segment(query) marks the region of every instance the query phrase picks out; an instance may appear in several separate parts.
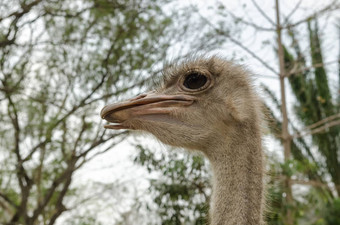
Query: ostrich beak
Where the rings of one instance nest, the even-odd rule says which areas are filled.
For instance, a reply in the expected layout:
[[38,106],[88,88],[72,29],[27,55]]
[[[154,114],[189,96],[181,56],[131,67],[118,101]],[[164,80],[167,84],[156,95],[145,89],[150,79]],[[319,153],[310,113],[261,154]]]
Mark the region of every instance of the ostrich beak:
[[143,94],[131,99],[121,102],[107,105],[102,109],[100,114],[102,118],[113,124],[103,126],[108,129],[130,129],[132,128],[124,123],[124,122],[135,118],[149,116],[149,118],[155,118],[160,115],[165,115],[169,114],[176,108],[190,105],[194,102],[194,98],[192,96],[182,95],[172,95],[156,94],[152,92],[151,93]]

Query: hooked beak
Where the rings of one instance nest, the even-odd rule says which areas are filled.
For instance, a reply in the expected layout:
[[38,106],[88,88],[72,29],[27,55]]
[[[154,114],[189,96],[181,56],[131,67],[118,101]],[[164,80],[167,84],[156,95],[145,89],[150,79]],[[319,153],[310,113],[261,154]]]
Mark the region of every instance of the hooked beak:
[[157,115],[165,115],[169,114],[176,108],[190,105],[194,102],[194,98],[192,96],[182,95],[170,95],[154,94],[152,91],[151,93],[143,94],[131,99],[121,102],[107,105],[102,109],[100,114],[102,118],[113,124],[103,126],[108,129],[134,129],[125,122],[139,117],[145,116],[149,116],[149,118],[157,117]]

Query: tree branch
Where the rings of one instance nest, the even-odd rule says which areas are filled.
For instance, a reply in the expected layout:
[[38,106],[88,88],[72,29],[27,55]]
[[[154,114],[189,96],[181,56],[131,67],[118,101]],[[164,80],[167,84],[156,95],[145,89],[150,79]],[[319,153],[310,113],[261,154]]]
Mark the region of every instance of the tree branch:
[[285,22],[283,23],[287,23],[292,15],[294,14],[299,7],[302,1],[303,0],[299,0],[299,1],[295,6],[293,9],[288,15],[285,19]]
[[[17,222],[20,218],[21,215],[26,212],[27,203],[29,195],[30,190],[32,185],[32,182],[27,173],[23,165],[22,156],[21,158],[20,149],[20,133],[21,131],[19,123],[17,110],[15,105],[11,98],[10,93],[6,93],[6,96],[9,103],[8,110],[9,117],[11,118],[12,124],[14,128],[14,154],[16,155],[17,163],[17,167],[16,174],[21,191],[21,202],[19,208],[16,212],[14,216],[12,217],[11,222]],[[24,215],[25,219],[28,215],[26,214]]]
[[39,143],[31,149],[29,154],[22,160],[24,162],[30,160],[32,156],[37,150],[45,145],[49,142],[50,142],[50,139],[45,139],[45,140]]
[[303,137],[303,136],[315,134],[320,133],[334,126],[340,125],[340,120],[336,120],[325,124],[324,125],[317,128],[312,129],[312,130],[300,133],[301,132],[299,132],[292,136],[292,138],[296,138]]
[[[329,186],[328,185],[328,184],[315,180],[305,180],[291,179],[292,184],[305,185],[316,187],[324,187],[328,189],[329,190],[331,190]],[[279,179],[285,180],[287,176],[283,175],[278,176]],[[335,184],[334,184],[336,186],[340,186]]]
[[337,0],[334,1],[322,9],[316,12],[315,12],[301,20],[297,22],[290,24],[288,24],[288,20],[282,27],[282,29],[291,29],[291,28],[306,22],[312,19],[320,16],[327,12],[339,9],[340,7],[340,2],[339,4]]
[[72,175],[70,176],[68,176],[63,187],[63,188],[58,197],[57,202],[55,206],[56,207],[56,211],[52,216],[50,222],[49,220],[49,225],[53,225],[58,217],[65,211],[67,210],[66,208],[63,204],[63,200],[71,183],[72,179]]
[[[117,137],[121,135],[126,134],[129,132],[127,131],[122,131],[124,132],[116,133],[114,134],[105,139],[103,139],[103,135],[98,139],[100,140],[95,140],[85,151],[77,155],[77,158],[80,158],[86,156],[91,150],[100,145],[105,143],[115,137]],[[112,148],[112,146],[108,147],[111,148]],[[105,150],[104,151],[105,153]]]
[[232,38],[230,34],[216,27],[208,20],[200,14],[199,14],[202,19],[219,34],[224,36],[226,37],[235,44],[244,50],[253,57],[260,62],[268,69],[274,73],[276,74],[280,74],[278,72],[258,56],[252,51],[237,40],[233,38]]
[[20,207],[12,201],[9,197],[4,194],[0,192],[0,197],[2,198],[8,203],[12,206],[17,209]]
[[266,12],[265,14],[264,11],[260,8],[262,7],[259,7],[255,0],[251,0],[253,4],[263,17],[267,19],[269,23],[270,22],[272,25],[276,26],[276,23],[271,19],[270,18],[267,14],[266,16]]
[[305,67],[298,69],[297,63],[294,64],[294,66],[289,73],[286,74],[287,77],[291,76],[295,76],[299,73],[301,73],[309,70],[313,68],[318,68],[326,66],[324,65],[334,64],[332,63],[336,63],[340,62],[337,60],[333,60],[335,61],[332,61],[321,63],[314,64],[309,67]]
[[73,174],[75,165],[77,158],[75,157],[70,157],[72,158],[68,161],[68,165],[67,167],[64,171],[59,177],[55,178],[51,186],[47,190],[46,194],[44,196],[42,201],[38,204],[37,208],[33,211],[33,215],[29,219],[30,223],[33,224],[44,209],[47,206],[56,190],[58,186],[66,180],[65,184],[67,184],[71,178]]
[[10,27],[5,37],[5,40],[0,42],[0,48],[2,48],[8,45],[14,44],[15,41],[18,28],[16,25],[21,17],[26,14],[35,6],[39,4],[42,0],[36,0],[28,4],[21,4],[21,7],[22,11],[20,12],[18,11],[10,14],[10,15],[3,17],[0,18],[0,22],[5,19],[13,16],[15,17],[13,21],[11,22],[10,26],[14,26],[14,33],[12,38],[10,39],[8,39],[9,36],[11,32],[11,31]]
[[276,30],[275,28],[271,28],[263,27],[249,21],[245,21],[243,18],[239,17],[238,17],[230,11],[231,12],[227,12],[237,21],[239,21],[246,25],[248,25],[256,29],[257,30],[264,31],[268,31],[272,32]]

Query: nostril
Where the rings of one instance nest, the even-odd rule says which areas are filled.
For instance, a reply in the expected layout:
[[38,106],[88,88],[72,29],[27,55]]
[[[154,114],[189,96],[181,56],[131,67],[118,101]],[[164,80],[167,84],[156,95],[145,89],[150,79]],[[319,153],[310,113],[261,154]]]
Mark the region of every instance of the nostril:
[[139,95],[135,98],[139,99],[143,98],[147,96],[147,94],[142,94],[140,95]]
[[134,101],[140,99],[141,99],[147,96],[147,94],[141,94],[137,96],[136,97],[129,100],[130,101]]
[[134,98],[133,98],[128,101],[133,101],[144,98],[147,96],[152,94],[156,92],[155,91],[152,91],[138,95]]

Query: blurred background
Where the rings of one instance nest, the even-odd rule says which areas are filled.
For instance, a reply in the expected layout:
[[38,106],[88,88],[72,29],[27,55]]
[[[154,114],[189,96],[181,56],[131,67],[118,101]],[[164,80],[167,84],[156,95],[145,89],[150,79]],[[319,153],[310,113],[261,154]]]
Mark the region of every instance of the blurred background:
[[172,149],[161,144],[151,137],[124,130],[105,130],[99,112],[104,105],[134,96],[154,87],[162,76],[161,69],[165,62],[182,59],[193,54],[218,55],[242,65],[251,71],[256,87],[268,110],[264,141],[264,150],[267,156],[268,210],[266,217],[269,225],[335,225],[340,223],[340,2],[336,0],[239,0],[184,1],[172,0],[0,0],[0,224],[14,225],[91,224],[152,224],[206,224],[211,191],[209,163],[199,154],[188,154],[180,149]]

